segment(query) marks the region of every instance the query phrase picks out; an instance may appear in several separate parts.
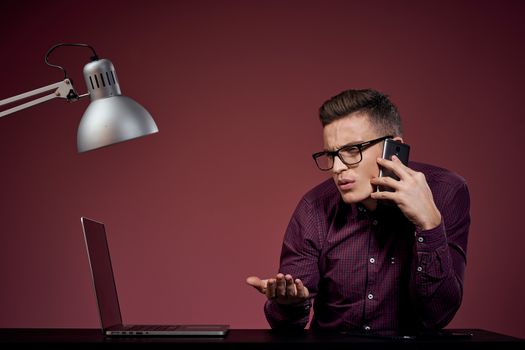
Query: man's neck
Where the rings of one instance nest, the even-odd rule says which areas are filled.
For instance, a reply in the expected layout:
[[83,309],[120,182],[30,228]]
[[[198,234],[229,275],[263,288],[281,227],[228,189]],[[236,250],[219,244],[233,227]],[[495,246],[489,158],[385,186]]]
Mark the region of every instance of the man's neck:
[[369,197],[361,202],[364,207],[369,211],[372,212],[376,210],[377,208],[377,200],[375,200]]

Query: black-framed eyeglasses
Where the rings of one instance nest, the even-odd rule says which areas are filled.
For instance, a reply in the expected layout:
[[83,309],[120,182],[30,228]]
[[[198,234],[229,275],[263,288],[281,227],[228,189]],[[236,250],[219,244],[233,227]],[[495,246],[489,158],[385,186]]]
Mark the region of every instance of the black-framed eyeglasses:
[[334,164],[334,160],[336,156],[346,165],[349,166],[354,165],[362,161],[362,151],[367,148],[388,138],[393,138],[393,136],[384,136],[379,138],[368,141],[358,144],[349,144],[342,147],[334,151],[325,151],[314,153],[312,156],[317,166],[320,170],[325,171],[332,169]]

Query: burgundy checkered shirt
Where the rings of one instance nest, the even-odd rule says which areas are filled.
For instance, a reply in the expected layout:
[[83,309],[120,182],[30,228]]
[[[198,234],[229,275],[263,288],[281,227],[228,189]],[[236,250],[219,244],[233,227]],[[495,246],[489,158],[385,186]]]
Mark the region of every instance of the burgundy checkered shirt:
[[425,328],[442,328],[450,322],[461,304],[466,257],[467,241],[470,222],[469,193],[464,179],[448,170],[424,164],[411,162],[410,167],[425,174],[436,204],[442,215],[442,223],[432,230],[418,230],[409,222],[395,205],[383,204],[371,213],[359,204],[345,204],[333,180],[329,179],[311,190],[300,201],[290,221],[285,234],[281,255],[279,272],[301,279],[310,292],[310,298],[304,305],[284,306],[268,300],[264,307],[266,318],[273,329],[305,328],[309,320],[310,308],[313,302],[312,329],[335,330],[411,330]]

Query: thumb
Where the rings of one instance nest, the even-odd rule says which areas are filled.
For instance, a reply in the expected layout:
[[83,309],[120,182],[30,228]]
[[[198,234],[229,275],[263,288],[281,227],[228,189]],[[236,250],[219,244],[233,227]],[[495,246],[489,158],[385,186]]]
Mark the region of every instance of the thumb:
[[258,290],[260,292],[264,294],[266,293],[267,281],[267,279],[263,280],[256,276],[251,276],[246,279],[246,283],[252,286]]

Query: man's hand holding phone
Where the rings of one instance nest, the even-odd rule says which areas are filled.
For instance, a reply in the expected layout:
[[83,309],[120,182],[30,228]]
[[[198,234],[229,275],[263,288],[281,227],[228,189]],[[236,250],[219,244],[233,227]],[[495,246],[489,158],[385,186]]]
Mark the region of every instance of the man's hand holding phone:
[[[406,144],[401,141],[389,138],[384,141],[382,155],[382,159],[392,160],[392,156],[396,156],[404,165],[408,166],[408,162],[410,150],[410,146]],[[383,177],[387,176],[396,179],[394,180],[399,180],[399,178],[392,170],[380,166],[379,177]],[[377,191],[392,191],[394,190],[388,187],[377,186]]]
[[389,170],[395,174],[399,180],[386,176],[371,179],[371,184],[383,188],[388,187],[394,191],[386,191],[372,192],[371,198],[378,200],[390,200],[394,202],[408,219],[417,227],[423,230],[428,230],[437,227],[441,222],[441,214],[436,206],[429,186],[423,173],[414,171],[404,164],[394,155],[391,160],[381,158],[377,158],[377,162],[381,168]]
[[292,275],[286,274],[278,273],[274,279],[261,279],[255,276],[251,276],[246,279],[247,283],[257,289],[260,293],[265,294],[268,299],[283,305],[303,304],[309,296],[309,292],[306,286],[305,287],[300,279],[293,279]]

